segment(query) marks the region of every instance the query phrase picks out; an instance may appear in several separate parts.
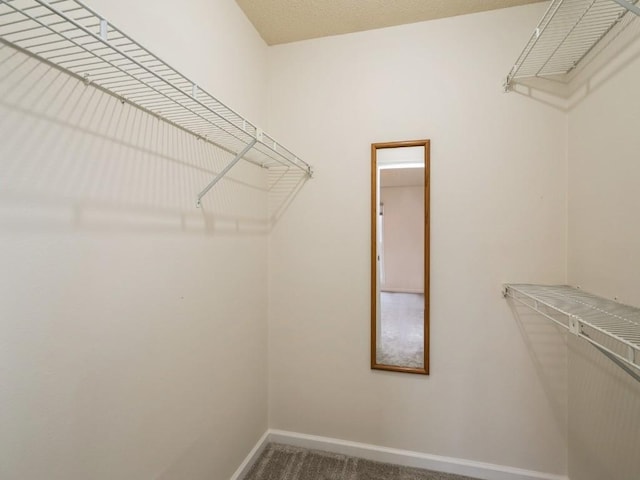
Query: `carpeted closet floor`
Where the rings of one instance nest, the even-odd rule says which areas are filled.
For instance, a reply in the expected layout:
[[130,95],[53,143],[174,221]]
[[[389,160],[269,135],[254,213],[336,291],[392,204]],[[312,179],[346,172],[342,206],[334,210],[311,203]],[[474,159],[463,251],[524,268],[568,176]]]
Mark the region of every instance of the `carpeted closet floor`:
[[343,455],[271,443],[265,449],[244,480],[474,480],[467,477],[371,461]]

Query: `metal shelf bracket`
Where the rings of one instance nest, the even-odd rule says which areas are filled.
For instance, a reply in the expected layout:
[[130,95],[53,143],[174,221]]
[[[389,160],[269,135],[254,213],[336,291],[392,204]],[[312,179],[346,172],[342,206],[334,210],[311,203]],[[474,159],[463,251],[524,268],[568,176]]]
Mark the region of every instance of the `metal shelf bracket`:
[[197,198],[197,202],[196,206],[201,208],[201,200],[218,181],[222,179],[229,171],[234,166],[250,151],[257,142],[257,139],[253,139],[242,151],[237,154],[234,158],[224,169],[220,171],[212,181],[200,192]]
[[108,40],[108,24],[107,20],[103,19],[100,19],[100,37],[103,41],[107,42]]
[[612,0],[614,1],[628,10],[639,16],[640,16],[640,7],[628,1],[624,0]]

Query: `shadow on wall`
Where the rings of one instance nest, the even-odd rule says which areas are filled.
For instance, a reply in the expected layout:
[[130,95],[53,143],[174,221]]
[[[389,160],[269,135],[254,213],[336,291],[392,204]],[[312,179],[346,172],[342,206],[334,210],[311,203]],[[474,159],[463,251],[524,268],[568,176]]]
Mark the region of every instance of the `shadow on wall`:
[[570,338],[569,343],[569,399],[571,407],[569,418],[569,477],[587,480],[604,479],[636,480],[640,471],[640,457],[637,452],[640,441],[640,383],[588,343],[577,338]]
[[567,357],[566,350],[567,346],[566,333],[558,326],[546,318],[525,306],[508,299],[508,303],[516,320],[531,359],[538,375],[560,431],[563,437],[567,439],[568,405],[567,368]]
[[308,178],[301,172],[292,172],[286,168],[267,170],[242,161],[203,198],[202,208],[196,208],[196,195],[232,160],[233,154],[182,130],[6,45],[0,44],[0,130],[4,133],[0,149],[0,222],[12,231],[34,231],[45,228],[49,231],[76,229],[102,231],[169,232],[197,234],[264,234],[276,223]]
[[640,469],[640,458],[637,454],[637,449],[640,444],[640,383],[587,342],[567,333],[548,319],[526,307],[509,300],[510,305],[555,416],[566,438],[569,452],[569,477],[584,480],[619,479],[624,480],[635,480]]

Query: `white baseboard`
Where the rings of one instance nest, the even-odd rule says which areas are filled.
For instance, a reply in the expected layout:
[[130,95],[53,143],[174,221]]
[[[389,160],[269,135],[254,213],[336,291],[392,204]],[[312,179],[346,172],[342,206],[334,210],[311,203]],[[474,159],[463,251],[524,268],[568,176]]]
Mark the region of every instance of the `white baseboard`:
[[268,429],[262,436],[232,476],[230,480],[242,480],[249,471],[255,462],[263,451],[270,440],[269,439],[270,432]]
[[404,450],[390,448],[324,437],[302,434],[279,430],[270,429],[265,435],[267,437],[265,441],[343,454],[376,461],[391,463],[399,465],[469,476],[485,480],[569,480],[567,476],[540,472],[505,466],[449,457],[439,456]]

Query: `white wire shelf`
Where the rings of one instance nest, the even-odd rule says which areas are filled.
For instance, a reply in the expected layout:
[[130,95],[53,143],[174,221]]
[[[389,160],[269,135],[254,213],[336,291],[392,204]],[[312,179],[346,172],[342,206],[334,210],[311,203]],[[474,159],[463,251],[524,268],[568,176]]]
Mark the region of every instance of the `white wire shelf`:
[[640,373],[640,309],[590,294],[579,289],[564,285],[556,286],[521,284],[506,284],[504,291],[505,295],[543,315],[572,333],[590,342],[600,350],[614,357],[625,365],[633,367]]
[[504,87],[507,92],[514,82],[520,79],[538,77],[568,80],[567,76],[581,64],[585,64],[599,52],[599,45],[603,45],[614,38],[640,14],[640,6],[636,5],[640,0],[553,0],[515,63],[507,76]]
[[[199,87],[197,83],[183,75],[109,23],[101,16],[77,0],[0,0],[0,41],[99,88],[104,91],[204,140],[214,144],[236,156],[229,168],[242,158],[264,168],[282,171],[293,169],[311,177],[312,167],[253,124]],[[202,197],[229,169],[224,169],[198,197],[198,203]]]

